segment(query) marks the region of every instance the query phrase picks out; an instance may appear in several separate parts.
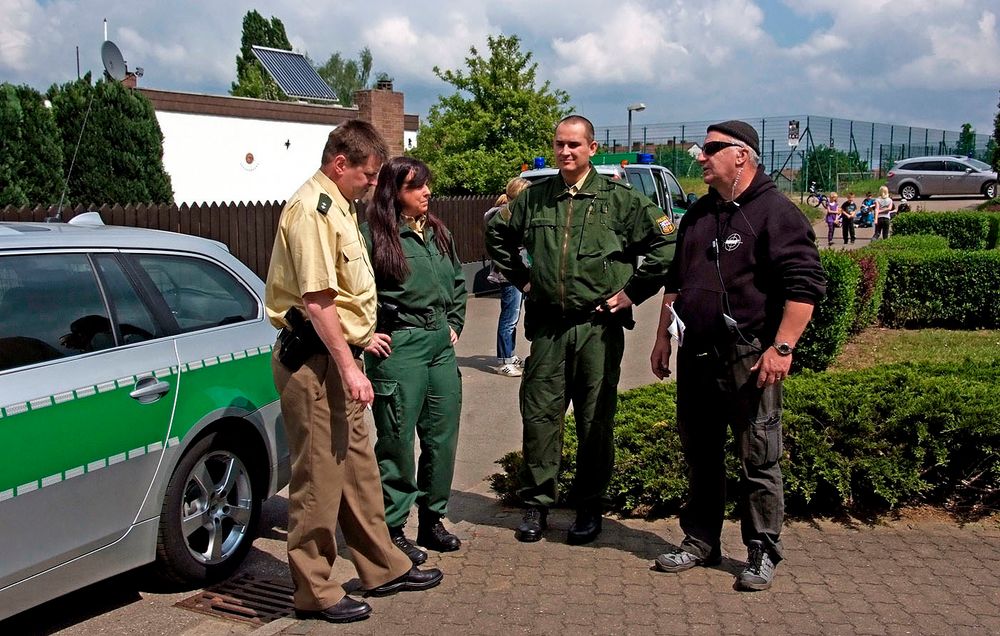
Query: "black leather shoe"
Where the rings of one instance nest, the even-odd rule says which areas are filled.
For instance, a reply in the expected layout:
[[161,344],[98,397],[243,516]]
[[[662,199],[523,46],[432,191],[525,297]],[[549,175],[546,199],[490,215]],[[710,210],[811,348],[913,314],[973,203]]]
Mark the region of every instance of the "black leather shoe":
[[315,611],[295,610],[296,617],[300,619],[316,619],[334,623],[346,623],[366,619],[372,612],[371,606],[364,601],[360,601],[345,595],[339,602],[332,606],[323,610]]
[[581,509],[577,511],[577,515],[575,520],[568,532],[567,539],[568,543],[572,545],[579,545],[588,543],[594,540],[600,533],[602,529],[602,517],[600,513],[592,510]]
[[405,574],[400,577],[366,592],[365,596],[386,596],[402,591],[422,591],[437,586],[444,577],[440,569],[432,568],[421,570],[414,566]]
[[440,552],[456,551],[460,548],[461,542],[459,538],[447,530],[438,518],[433,524],[429,525],[422,522],[419,528],[416,542],[423,547]]
[[524,514],[522,522],[515,531],[515,537],[518,541],[525,542],[536,542],[542,538],[542,534],[547,528],[547,516],[548,512],[547,508],[537,507],[529,507]]
[[389,533],[392,541],[411,561],[413,565],[419,565],[425,562],[427,558],[427,553],[422,550],[411,542],[405,535],[402,527],[395,528],[389,526]]

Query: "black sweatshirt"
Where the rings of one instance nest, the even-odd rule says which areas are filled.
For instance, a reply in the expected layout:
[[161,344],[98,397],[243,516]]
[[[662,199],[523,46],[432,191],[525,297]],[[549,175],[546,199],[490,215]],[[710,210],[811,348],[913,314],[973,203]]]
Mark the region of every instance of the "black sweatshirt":
[[685,343],[695,347],[731,344],[736,337],[726,326],[722,313],[735,319],[744,339],[759,338],[763,347],[773,343],[787,299],[816,305],[825,293],[826,280],[815,242],[815,235],[806,217],[776,187],[773,181],[759,168],[748,188],[733,202],[725,202],[713,188],[684,214],[679,229],[676,254],[666,278],[666,293],[680,293],[674,308],[686,325]]

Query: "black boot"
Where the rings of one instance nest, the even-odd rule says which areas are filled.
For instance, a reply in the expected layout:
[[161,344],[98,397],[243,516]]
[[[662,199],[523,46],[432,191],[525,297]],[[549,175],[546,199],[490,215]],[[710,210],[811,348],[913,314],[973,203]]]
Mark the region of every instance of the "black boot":
[[568,531],[567,541],[570,545],[578,545],[588,543],[594,540],[600,533],[602,529],[602,517],[599,509],[589,508],[582,508],[577,511],[576,519]]
[[389,533],[393,543],[408,557],[415,566],[424,563],[428,554],[415,545],[406,537],[402,526],[398,527],[389,527]]
[[525,511],[522,522],[515,531],[515,538],[521,542],[535,542],[541,539],[543,533],[547,527],[547,516],[548,512],[547,508],[542,507],[532,506]]
[[423,547],[440,552],[456,551],[460,548],[461,542],[459,538],[445,528],[439,514],[421,510],[419,516],[419,524],[416,542]]

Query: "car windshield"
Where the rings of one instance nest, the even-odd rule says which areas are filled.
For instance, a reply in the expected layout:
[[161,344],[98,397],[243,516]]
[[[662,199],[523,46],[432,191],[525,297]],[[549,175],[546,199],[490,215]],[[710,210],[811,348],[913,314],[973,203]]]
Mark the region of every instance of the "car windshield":
[[990,165],[984,162],[974,159],[970,158],[965,160],[968,164],[980,171],[991,171],[992,169]]

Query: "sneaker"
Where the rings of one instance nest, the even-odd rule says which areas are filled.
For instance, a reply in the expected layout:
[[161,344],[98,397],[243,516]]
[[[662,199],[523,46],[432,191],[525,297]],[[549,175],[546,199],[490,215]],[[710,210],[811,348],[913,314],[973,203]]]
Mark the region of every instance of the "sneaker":
[[679,547],[675,547],[668,552],[658,556],[655,561],[655,568],[663,572],[674,573],[685,571],[696,566],[703,566],[705,567],[717,565],[721,562],[721,553],[713,554],[706,558],[699,557]]
[[508,363],[500,367],[497,371],[498,374],[510,377],[518,377],[523,375],[522,369],[518,366],[512,363]]
[[510,363],[518,367],[523,369],[524,365],[524,360],[515,354],[510,360]]
[[742,590],[749,591],[759,591],[768,589],[771,585],[776,565],[772,559],[769,552],[764,546],[763,541],[750,541],[748,548],[748,557],[746,566],[737,579],[737,587]]

